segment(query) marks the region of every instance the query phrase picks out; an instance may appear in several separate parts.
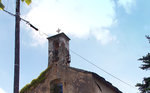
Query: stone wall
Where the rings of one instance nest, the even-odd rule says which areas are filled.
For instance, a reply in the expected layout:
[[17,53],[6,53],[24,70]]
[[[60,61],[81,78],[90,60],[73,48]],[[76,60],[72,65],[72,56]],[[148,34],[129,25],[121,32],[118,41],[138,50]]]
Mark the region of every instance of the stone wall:
[[30,89],[26,92],[24,93],[50,93],[51,88],[50,83],[54,81],[54,80],[56,81],[60,81],[58,82],[62,83],[63,87],[63,93],[118,93],[114,91],[103,83],[99,82],[101,81],[96,80],[100,86],[100,89],[98,86],[95,82],[95,80],[92,75],[92,74],[87,72],[87,71],[80,70],[73,68],[60,65],[53,64],[53,65],[47,72],[46,78],[44,82],[39,84],[36,88]]
[[48,66],[49,66],[54,63],[60,64],[68,66],[70,66],[70,61],[69,46],[69,41],[70,39],[63,33],[56,35],[49,38],[48,39],[49,43],[48,48]]

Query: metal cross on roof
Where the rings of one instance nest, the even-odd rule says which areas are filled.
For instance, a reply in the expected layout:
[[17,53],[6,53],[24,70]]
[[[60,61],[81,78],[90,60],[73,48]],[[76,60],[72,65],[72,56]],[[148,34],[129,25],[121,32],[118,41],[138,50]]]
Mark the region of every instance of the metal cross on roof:
[[61,29],[58,28],[56,32],[59,33],[60,33]]

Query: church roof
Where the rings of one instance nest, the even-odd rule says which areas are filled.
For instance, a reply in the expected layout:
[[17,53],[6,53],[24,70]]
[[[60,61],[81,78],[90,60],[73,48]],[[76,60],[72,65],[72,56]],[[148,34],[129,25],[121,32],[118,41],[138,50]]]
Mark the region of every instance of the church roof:
[[118,89],[118,88],[114,86],[109,82],[104,79],[104,78],[93,72],[88,71],[76,68],[72,67],[69,67],[70,69],[80,72],[92,74],[93,77],[98,80],[102,82],[112,89],[118,93],[124,93],[122,92]]
[[49,40],[55,38],[61,37],[65,37],[66,39],[70,40],[70,38],[62,32],[63,33],[56,34],[58,35],[51,36],[47,38]]

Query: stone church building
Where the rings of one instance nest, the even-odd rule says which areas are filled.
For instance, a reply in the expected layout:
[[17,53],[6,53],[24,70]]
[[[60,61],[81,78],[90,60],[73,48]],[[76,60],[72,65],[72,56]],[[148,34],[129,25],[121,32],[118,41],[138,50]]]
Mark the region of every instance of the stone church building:
[[48,54],[48,68],[40,74],[38,78],[33,80],[32,80],[30,84],[28,84],[20,90],[20,93],[122,93],[119,89],[114,86],[103,78],[95,73],[71,67],[70,66],[70,60],[71,62],[69,51],[69,40],[70,40],[64,33],[60,33],[60,34],[55,35],[48,38],[49,43]]

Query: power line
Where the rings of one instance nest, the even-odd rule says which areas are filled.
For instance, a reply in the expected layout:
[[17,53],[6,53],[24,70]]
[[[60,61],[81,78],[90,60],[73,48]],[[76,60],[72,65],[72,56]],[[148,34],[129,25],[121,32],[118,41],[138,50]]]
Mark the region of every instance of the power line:
[[[21,20],[25,22],[27,23],[25,24],[27,24],[36,31],[40,31],[38,32],[41,33],[45,35],[45,36],[49,36],[49,35],[41,31],[36,27],[33,25],[28,21],[20,17]],[[15,17],[16,15],[6,10],[2,10],[5,12],[9,14],[10,15]],[[41,35],[41,34],[40,33],[40,35]]]
[[3,11],[11,15],[12,16],[16,16],[16,15],[4,9]]
[[[136,88],[126,82],[111,74],[103,69],[99,67],[91,61],[90,61],[87,59],[78,54],[70,49],[70,51],[74,54],[78,56],[87,62],[99,69],[107,74],[121,82],[130,87],[133,87],[131,88],[138,90]],[[44,36],[49,36],[49,35],[45,33],[39,30],[39,29],[34,26],[28,21],[20,17],[21,20],[25,22],[32,28],[36,31],[39,31],[40,36],[41,34],[41,32],[43,33],[42,34],[46,35]],[[13,16],[17,16],[16,15],[8,11],[4,10],[3,11]]]
[[95,64],[91,61],[90,61],[87,59],[78,54],[70,49],[71,52],[84,60],[94,66],[107,74],[116,79],[130,87],[133,87],[131,88],[138,90],[136,88],[124,81],[115,76],[111,74],[105,70],[101,68]]

